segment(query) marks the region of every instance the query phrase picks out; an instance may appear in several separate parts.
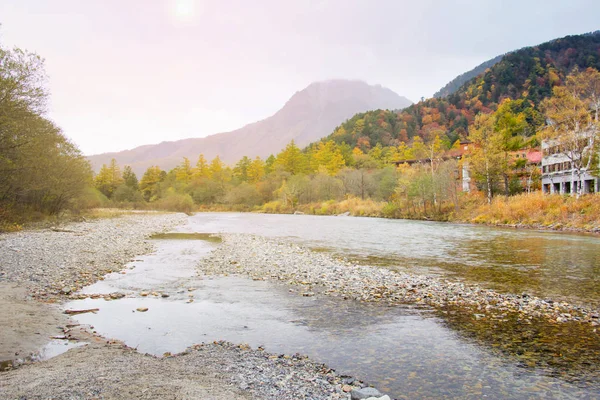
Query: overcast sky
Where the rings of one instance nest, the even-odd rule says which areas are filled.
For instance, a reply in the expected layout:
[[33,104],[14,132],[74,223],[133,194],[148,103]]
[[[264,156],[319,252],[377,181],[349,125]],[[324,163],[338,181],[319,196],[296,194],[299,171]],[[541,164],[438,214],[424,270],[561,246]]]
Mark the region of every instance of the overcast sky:
[[237,128],[272,115],[296,92],[314,81],[336,78],[361,79],[372,84],[381,84],[414,101],[431,95],[454,77],[499,54],[559,37],[600,29],[600,0],[456,0],[452,1],[422,0],[97,0],[0,0],[0,44],[5,47],[17,46],[37,53],[45,58],[51,96],[49,115],[86,154],[123,150],[140,145],[189,137],[200,137]]

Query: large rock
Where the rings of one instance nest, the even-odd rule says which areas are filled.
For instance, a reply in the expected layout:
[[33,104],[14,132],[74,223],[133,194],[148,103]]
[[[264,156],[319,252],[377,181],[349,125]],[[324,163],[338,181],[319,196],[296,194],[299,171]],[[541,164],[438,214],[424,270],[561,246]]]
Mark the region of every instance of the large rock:
[[377,390],[377,389],[370,387],[366,387],[361,389],[356,389],[351,392],[351,400],[362,400],[374,397],[374,398],[378,398],[384,395]]

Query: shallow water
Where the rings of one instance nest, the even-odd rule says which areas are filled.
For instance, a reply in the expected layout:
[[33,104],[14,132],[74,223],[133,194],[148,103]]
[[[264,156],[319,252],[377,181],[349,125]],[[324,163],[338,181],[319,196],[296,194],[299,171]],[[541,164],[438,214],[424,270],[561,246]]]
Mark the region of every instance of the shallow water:
[[[157,355],[180,352],[192,344],[222,340],[265,347],[268,352],[291,354],[300,353],[327,364],[342,373],[357,376],[396,398],[593,398],[600,390],[598,367],[600,363],[598,343],[588,343],[567,330],[563,332],[536,324],[530,329],[519,321],[479,321],[458,310],[447,309],[440,312],[427,307],[398,306],[392,307],[319,297],[302,297],[280,284],[234,277],[200,279],[195,276],[195,260],[207,254],[216,245],[202,240],[157,240],[158,250],[131,263],[126,274],[112,274],[103,281],[84,290],[88,293],[123,291],[132,297],[111,301],[89,299],[70,302],[65,308],[100,308],[98,313],[73,316],[78,322],[92,325],[103,336],[122,340],[139,351]],[[551,355],[568,346],[573,347],[573,340],[578,344],[561,365],[562,355]],[[168,298],[138,295],[142,291],[169,294]],[[148,312],[135,311],[141,307],[148,307]]]
[[272,237],[288,237],[310,247],[334,252],[371,264],[384,265],[394,269],[409,270],[419,273],[437,274],[479,283],[486,287],[508,293],[528,293],[544,298],[566,300],[577,304],[600,307],[600,237],[594,235],[566,234],[528,230],[506,229],[458,224],[373,218],[296,215],[274,215],[239,213],[198,213],[188,219],[188,224],[177,230],[182,232],[249,233]]

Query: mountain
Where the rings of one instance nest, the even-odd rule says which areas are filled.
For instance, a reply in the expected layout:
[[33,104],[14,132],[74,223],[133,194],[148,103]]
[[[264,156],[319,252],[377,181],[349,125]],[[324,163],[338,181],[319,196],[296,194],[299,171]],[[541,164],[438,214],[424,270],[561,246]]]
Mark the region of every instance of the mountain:
[[545,122],[539,107],[541,102],[552,94],[552,87],[563,84],[566,77],[575,67],[582,69],[590,67],[600,70],[600,30],[588,34],[568,36],[535,46],[523,48],[506,54],[496,63],[478,75],[467,81],[454,92],[445,97],[428,99],[412,105],[396,113],[385,111],[373,111],[356,115],[341,125],[327,138],[339,143],[344,142],[353,147],[357,146],[364,151],[377,145],[394,145],[401,142],[409,143],[417,136],[426,140],[438,136],[450,143],[466,138],[469,126],[477,114],[493,112],[504,99],[516,100],[514,112],[524,112],[529,126],[525,134],[531,136]]
[[184,156],[195,162],[201,152],[209,160],[218,155],[226,163],[231,164],[236,162],[244,156],[254,157],[259,156],[264,157],[279,152],[293,139],[298,146],[304,146],[329,134],[337,125],[359,112],[376,109],[401,109],[411,105],[411,101],[380,85],[369,85],[363,81],[339,80],[331,80],[311,84],[306,88],[294,94],[280,110],[272,116],[230,132],[216,134],[203,138],[187,139],[143,146],[125,151],[95,155],[88,157],[96,171],[104,164],[108,164],[113,157],[121,165],[130,165],[138,175],[144,172],[149,166],[158,165],[164,170],[168,170],[181,163]]
[[451,94],[455,92],[464,84],[482,73],[487,69],[493,66],[503,59],[504,55],[500,55],[479,65],[471,70],[460,75],[455,78],[433,95],[433,97],[438,98],[446,97]]

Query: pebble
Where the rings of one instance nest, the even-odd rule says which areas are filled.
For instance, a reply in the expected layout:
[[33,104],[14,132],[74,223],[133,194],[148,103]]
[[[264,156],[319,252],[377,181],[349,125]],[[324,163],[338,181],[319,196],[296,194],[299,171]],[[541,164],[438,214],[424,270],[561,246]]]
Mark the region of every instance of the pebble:
[[382,396],[384,395],[377,390],[377,389],[370,387],[366,387],[364,388],[363,388],[352,390],[351,395],[351,400],[360,400],[376,398],[377,399]]

